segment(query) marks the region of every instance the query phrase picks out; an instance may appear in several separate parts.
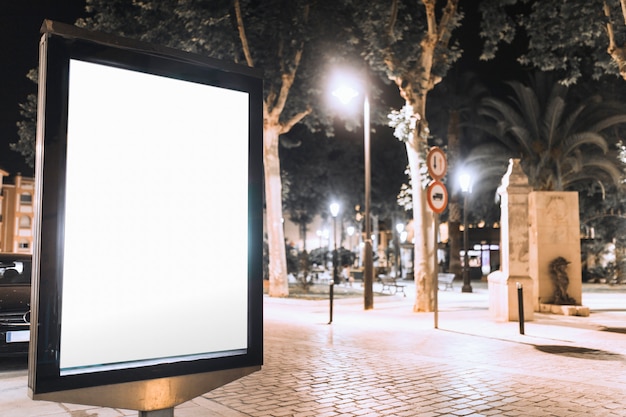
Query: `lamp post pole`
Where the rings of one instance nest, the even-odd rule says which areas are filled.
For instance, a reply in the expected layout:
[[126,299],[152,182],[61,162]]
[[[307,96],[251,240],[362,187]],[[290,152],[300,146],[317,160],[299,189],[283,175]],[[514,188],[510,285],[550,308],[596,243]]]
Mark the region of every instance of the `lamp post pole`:
[[330,205],[330,209],[333,220],[333,232],[334,248],[332,260],[333,268],[333,283],[338,285],[338,272],[337,268],[338,258],[337,233],[336,226],[336,218],[338,214],[339,210],[339,203],[333,203]]
[[374,305],[373,294],[373,278],[374,274],[373,267],[373,259],[371,235],[371,220],[370,211],[371,189],[371,169],[370,146],[370,108],[369,99],[366,93],[364,100],[364,105],[363,109],[364,115],[364,155],[365,177],[365,231],[364,254],[364,310],[373,309]]
[[[364,271],[363,275],[364,297],[364,310],[373,309],[373,277],[374,273],[373,266],[370,208],[371,192],[370,135],[370,105],[368,95],[364,92],[363,110],[364,126],[364,157],[365,179],[365,209],[364,218],[365,227],[364,234],[363,261]],[[333,90],[333,95],[340,99],[344,104],[359,95],[358,91],[344,84]]]
[[396,276],[402,278],[402,273],[401,250],[401,237],[404,230],[404,223],[396,223],[396,233],[397,231],[396,240],[397,244],[396,251],[396,265],[397,263],[396,272]]
[[330,210],[333,221],[334,248],[332,259],[333,270],[332,279],[329,285],[329,313],[330,315],[328,324],[332,324],[333,318],[334,287],[335,284],[338,283],[337,265],[337,243],[336,222],[336,218],[338,214],[339,210],[339,203],[330,203]]
[[466,172],[460,175],[460,183],[462,191],[464,195],[463,218],[464,229],[463,232],[464,259],[463,276],[463,283],[462,292],[469,293],[473,292],[469,274],[470,269],[469,264],[469,231],[467,218],[468,212],[468,197],[471,191],[471,177]]

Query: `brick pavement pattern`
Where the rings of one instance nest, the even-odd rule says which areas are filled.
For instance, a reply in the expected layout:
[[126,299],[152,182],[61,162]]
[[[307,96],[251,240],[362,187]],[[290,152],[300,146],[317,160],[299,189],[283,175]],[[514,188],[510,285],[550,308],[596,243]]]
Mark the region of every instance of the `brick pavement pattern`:
[[[439,328],[434,330],[433,313],[412,313],[411,296],[376,296],[374,310],[363,312],[361,299],[336,300],[333,324],[328,326],[328,302],[265,298],[265,362],[262,370],[176,407],[174,417],[355,416],[411,416],[428,417],[451,416],[626,416],[626,333],[626,308],[595,313],[588,317],[568,317],[537,314],[535,321],[526,323],[526,335],[519,335],[517,323],[496,323],[489,318],[486,308],[486,294],[476,290],[474,294],[441,293]],[[26,373],[22,371],[0,376],[0,417],[104,417],[137,416],[137,411],[32,401],[26,396]],[[626,299],[626,291],[619,299],[620,306]]]
[[[582,346],[575,340],[569,341],[559,337],[563,332],[540,328],[539,337],[515,334],[517,324],[493,325],[478,331],[472,327],[471,322],[485,319],[484,312],[465,312],[463,318],[453,317],[446,330],[447,313],[440,314],[442,325],[438,330],[409,314],[336,309],[336,317],[331,327],[323,324],[323,308],[319,308],[317,322],[306,323],[307,312],[295,313],[296,306],[276,308],[277,302],[267,308],[265,364],[262,371],[203,396],[245,415],[260,417],[271,416],[475,416],[626,416],[626,335],[599,335],[597,329],[567,329],[571,333],[589,341]],[[604,338],[598,345],[593,338]],[[620,352],[612,349],[621,344]],[[496,329],[507,334],[492,333]]]

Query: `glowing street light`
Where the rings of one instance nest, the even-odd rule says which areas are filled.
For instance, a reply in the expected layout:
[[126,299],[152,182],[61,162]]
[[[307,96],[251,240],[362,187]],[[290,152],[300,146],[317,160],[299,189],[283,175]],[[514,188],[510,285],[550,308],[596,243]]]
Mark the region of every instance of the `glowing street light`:
[[349,248],[352,253],[353,250],[353,245],[352,238],[355,232],[355,227],[351,225],[346,228],[347,233],[349,237]]
[[364,269],[363,277],[364,293],[364,310],[373,309],[373,258],[372,249],[370,208],[371,192],[370,135],[370,108],[369,99],[367,95],[364,91],[360,93],[357,89],[350,87],[347,78],[345,83],[341,82],[337,82],[332,90],[332,95],[337,98],[345,105],[358,96],[363,94],[364,146],[365,184],[365,211],[364,215],[365,219],[365,236],[363,261]]

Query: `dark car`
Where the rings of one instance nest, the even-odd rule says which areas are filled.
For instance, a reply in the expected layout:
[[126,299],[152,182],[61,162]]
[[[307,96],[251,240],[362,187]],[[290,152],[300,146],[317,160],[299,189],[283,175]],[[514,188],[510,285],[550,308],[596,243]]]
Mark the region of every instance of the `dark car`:
[[0,356],[20,354],[28,354],[30,335],[30,314],[32,258],[30,254],[0,253]]

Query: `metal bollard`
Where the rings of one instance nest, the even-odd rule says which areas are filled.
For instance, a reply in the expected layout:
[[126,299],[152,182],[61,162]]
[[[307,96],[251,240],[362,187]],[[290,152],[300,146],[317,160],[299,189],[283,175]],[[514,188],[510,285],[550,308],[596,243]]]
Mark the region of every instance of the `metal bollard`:
[[331,324],[333,320],[333,308],[334,288],[334,281],[330,281],[329,286],[329,291],[330,311],[330,318],[328,324]]
[[523,294],[523,287],[521,283],[517,282],[518,307],[519,325],[519,334],[524,335],[524,317]]

